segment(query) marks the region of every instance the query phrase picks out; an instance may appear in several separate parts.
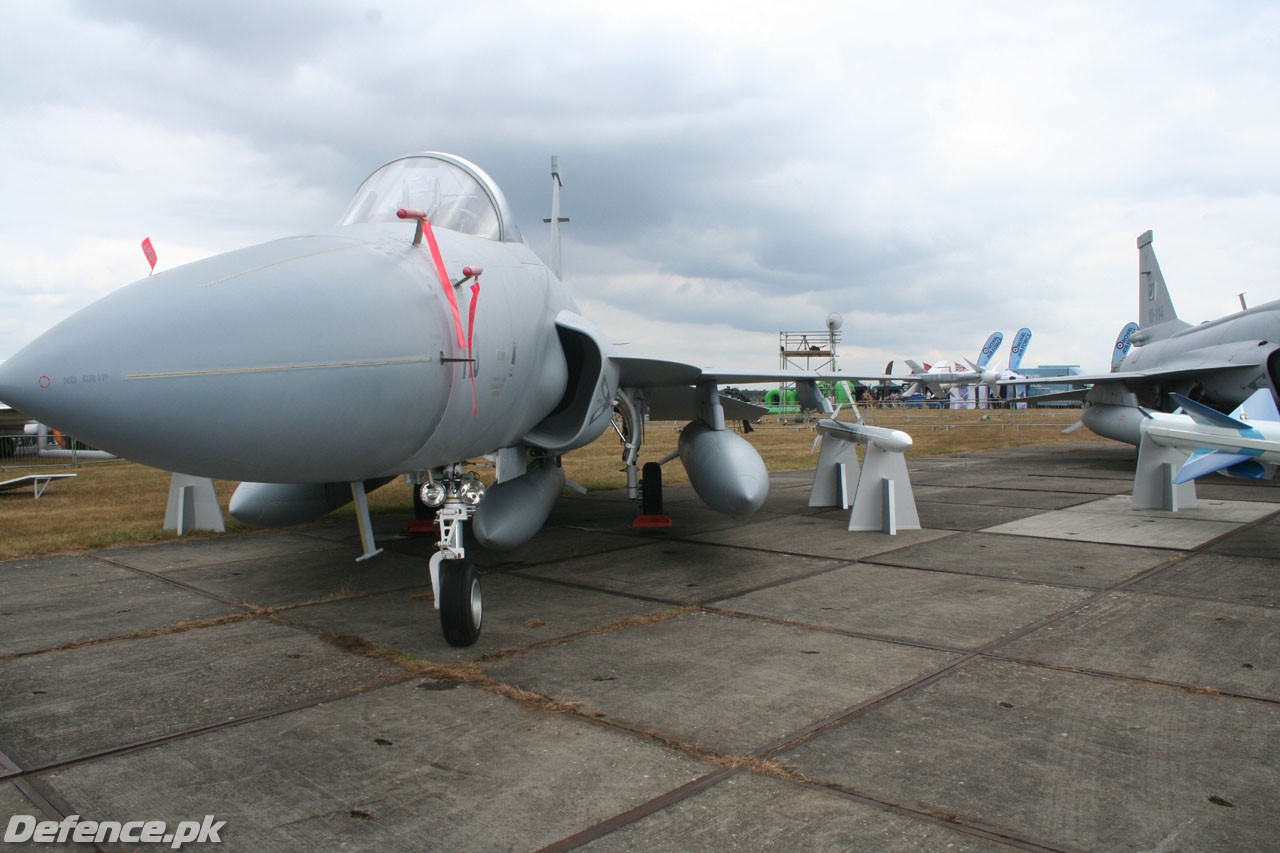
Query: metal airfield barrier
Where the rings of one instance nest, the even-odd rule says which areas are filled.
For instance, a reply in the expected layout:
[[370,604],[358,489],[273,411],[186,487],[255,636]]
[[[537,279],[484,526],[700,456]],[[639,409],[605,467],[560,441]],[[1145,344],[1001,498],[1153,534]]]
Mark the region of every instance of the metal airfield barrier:
[[119,461],[117,457],[39,425],[35,428],[19,433],[11,430],[0,435],[0,472],[27,471],[34,469],[72,468],[100,462]]
[[[858,403],[858,409],[868,425],[893,427],[907,432],[950,432],[961,435],[968,431],[979,433],[1016,432],[1025,430],[1058,431],[1078,425],[1081,411],[1077,408],[1030,408],[952,409],[945,407],[911,407]],[[823,415],[812,413],[767,414],[751,424],[753,429],[785,428],[807,430],[816,429],[816,425]],[[682,421],[652,422],[658,429],[667,428],[677,431],[684,426]],[[854,420],[854,413],[846,404],[837,415],[838,420]],[[726,424],[742,432],[741,422],[734,421]],[[1093,435],[1085,432],[1082,437]]]
[[864,407],[860,403],[859,408],[866,417],[869,424],[887,424],[906,431],[983,431],[1060,430],[1079,425],[1080,409],[1066,408],[1032,408],[950,409],[945,407],[937,408]]

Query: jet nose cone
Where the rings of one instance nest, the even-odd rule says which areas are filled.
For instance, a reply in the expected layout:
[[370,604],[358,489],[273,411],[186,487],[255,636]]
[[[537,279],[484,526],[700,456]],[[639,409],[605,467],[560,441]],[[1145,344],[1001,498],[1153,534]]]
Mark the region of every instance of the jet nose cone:
[[383,248],[330,234],[264,244],[191,264],[124,287],[60,323],[12,358],[0,371],[0,398],[26,414],[105,451],[160,468],[222,479],[293,483],[363,480],[387,470],[416,451],[439,422],[449,396],[449,381],[438,360],[446,327],[438,312],[430,312],[413,268]]
[[40,338],[0,365],[0,401],[32,418],[59,427],[64,413],[65,400],[58,386],[69,380],[54,365],[64,364],[64,359],[51,352],[51,347]]
[[12,358],[0,363],[0,402],[15,408],[22,408],[17,402],[19,397],[26,397],[21,387],[22,383],[20,379],[20,369],[15,366]]
[[95,425],[102,412],[111,410],[109,392],[119,384],[119,358],[129,336],[136,338],[135,330],[117,327],[109,306],[121,300],[114,294],[81,311],[49,330],[0,365],[0,400],[27,416],[96,445],[103,434]]

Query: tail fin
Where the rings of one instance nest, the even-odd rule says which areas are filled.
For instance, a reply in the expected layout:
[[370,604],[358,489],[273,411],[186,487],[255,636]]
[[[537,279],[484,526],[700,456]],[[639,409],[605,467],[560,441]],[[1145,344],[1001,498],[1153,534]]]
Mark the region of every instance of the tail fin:
[[983,346],[976,363],[979,368],[985,368],[987,364],[999,348],[1003,341],[1003,334],[997,331],[992,333]]
[[1008,367],[1009,371],[1017,371],[1020,367],[1023,358],[1032,336],[1032,334],[1029,328],[1023,327],[1017,333],[1012,344],[1011,349]]
[[1117,372],[1122,362],[1132,347],[1131,337],[1138,330],[1139,326],[1136,322],[1130,322],[1123,327],[1116,339],[1111,362],[1111,372]]
[[1280,421],[1280,412],[1277,408],[1273,395],[1269,389],[1263,388],[1257,390],[1244,402],[1231,413],[1231,417],[1245,422],[1254,421],[1260,421],[1275,422]]
[[[1144,332],[1152,328],[1169,324],[1167,330],[1155,337],[1161,337],[1191,325],[1178,318],[1153,249],[1153,231],[1146,231],[1136,239],[1139,252],[1139,326]],[[1145,335],[1145,339],[1150,340],[1153,336]]]

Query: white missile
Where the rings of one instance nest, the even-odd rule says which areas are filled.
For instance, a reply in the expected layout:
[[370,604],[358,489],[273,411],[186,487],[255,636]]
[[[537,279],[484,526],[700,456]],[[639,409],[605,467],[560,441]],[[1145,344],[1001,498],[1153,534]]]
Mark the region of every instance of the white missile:
[[1259,389],[1229,416],[1178,394],[1170,395],[1184,411],[1181,415],[1141,410],[1145,418],[1141,424],[1141,436],[1160,446],[1191,454],[1172,479],[1175,485],[1218,471],[1234,476],[1255,479],[1271,476],[1280,460],[1280,416],[1270,389]]
[[818,431],[823,436],[829,436],[835,439],[873,446],[888,452],[905,453],[912,445],[912,438],[907,433],[894,429],[868,425],[861,419],[854,423],[842,422],[831,419],[824,419],[818,422]]
[[[921,529],[904,455],[912,445],[911,436],[899,430],[868,425],[854,407],[856,421],[852,423],[823,418],[818,425],[821,453],[816,467],[809,505],[852,507],[848,528],[852,531],[880,531],[894,535],[899,529]],[[864,461],[859,464],[854,444],[865,445]]]

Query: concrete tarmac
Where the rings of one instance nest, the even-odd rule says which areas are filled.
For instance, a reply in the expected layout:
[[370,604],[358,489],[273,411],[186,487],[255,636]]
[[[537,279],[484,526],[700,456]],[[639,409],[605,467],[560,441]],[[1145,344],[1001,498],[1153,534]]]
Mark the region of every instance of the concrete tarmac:
[[[406,517],[376,519],[383,556],[360,564],[357,531],[339,523],[0,564],[0,821],[24,814],[43,819],[225,821],[216,850],[1054,850],[1276,850],[1280,833],[1280,486],[1214,478],[1199,483],[1200,507],[1174,514],[1128,509],[1135,455],[1127,446],[1087,442],[909,461],[922,531],[848,533],[846,512],[808,508],[809,472],[774,474],[765,509],[743,522],[707,511],[685,486],[666,490],[671,530],[633,531],[637,507],[618,493],[563,497],[545,531],[516,552],[476,555],[485,590],[485,627],[476,647],[459,651],[443,643],[425,574],[430,541],[399,536]],[[20,843],[4,850],[75,849],[75,845]]]

